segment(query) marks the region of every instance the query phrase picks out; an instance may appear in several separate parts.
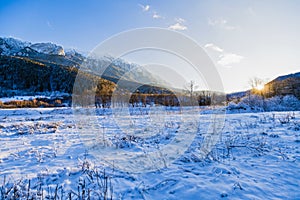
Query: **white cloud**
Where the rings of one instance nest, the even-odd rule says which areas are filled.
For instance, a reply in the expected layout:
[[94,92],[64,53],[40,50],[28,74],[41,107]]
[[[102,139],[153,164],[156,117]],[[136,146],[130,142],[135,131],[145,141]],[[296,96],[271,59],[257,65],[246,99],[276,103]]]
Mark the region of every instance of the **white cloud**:
[[175,18],[175,21],[176,23],[168,27],[170,29],[175,30],[179,30],[183,31],[181,30],[186,30],[187,28],[188,27],[183,24],[187,21],[185,19],[181,18]]
[[139,4],[140,8],[141,7],[144,12],[146,12],[150,10],[150,5],[145,5]]
[[182,18],[178,17],[180,18],[175,18],[175,20],[176,22],[181,24],[182,23],[186,22],[186,20]]
[[208,24],[212,26],[222,28],[228,30],[234,30],[238,28],[238,27],[230,25],[229,25],[227,20],[220,18],[222,19],[214,19],[216,20],[210,19],[208,20]]
[[168,27],[169,29],[176,30],[185,30],[188,28],[186,26],[182,24],[177,22],[177,23],[174,24]]
[[208,43],[203,47],[206,49],[210,50],[212,51],[208,51],[212,59],[216,60],[216,63],[221,66],[229,68],[231,68],[233,64],[236,64],[241,62],[244,58],[243,56],[234,53],[228,52],[227,52],[222,48],[212,43]]
[[163,17],[161,16],[155,12],[154,12],[152,17],[155,19],[159,19]]
[[220,65],[227,67],[231,65],[232,64],[236,64],[241,62],[244,58],[245,57],[236,54],[230,53],[225,53],[218,56],[221,58],[216,62]]
[[209,43],[204,46],[204,47],[208,49],[214,50],[214,51],[222,53],[224,50],[216,45],[211,43]]

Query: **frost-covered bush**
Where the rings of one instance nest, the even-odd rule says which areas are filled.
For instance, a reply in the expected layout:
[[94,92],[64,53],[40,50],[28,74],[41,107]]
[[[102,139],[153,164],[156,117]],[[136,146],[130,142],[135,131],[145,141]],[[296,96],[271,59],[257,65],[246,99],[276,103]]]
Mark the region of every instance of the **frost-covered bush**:
[[227,108],[228,110],[232,110],[237,109],[237,104],[234,102],[229,102]]
[[243,98],[238,103],[230,102],[227,107],[227,110],[233,111],[246,112],[253,111],[251,112],[270,111],[293,111],[300,110],[300,101],[296,97],[292,95],[288,95],[283,97],[279,96],[272,97],[267,99],[257,95],[251,95]]
[[241,102],[238,103],[230,102],[227,107],[227,110],[235,110],[244,111],[248,111],[252,109],[248,106],[248,105]]
[[247,96],[241,99],[240,103],[238,104],[246,105],[250,107],[252,109],[250,110],[255,110],[259,111],[263,109],[264,105],[264,100],[262,96],[254,95],[251,95]]
[[287,95],[287,96],[282,97],[276,96],[268,99],[267,98],[265,103],[266,107],[265,111],[291,111],[300,110],[300,100],[298,100],[295,96],[291,95]]
[[248,112],[252,111],[256,112],[263,111],[265,106],[264,104],[264,100],[261,96],[255,95],[249,95],[251,96],[247,96],[241,99],[240,102],[237,103],[231,102],[228,104],[227,110],[243,112]]
[[282,105],[287,108],[289,109],[287,110],[300,110],[300,100],[298,100],[295,96],[291,95],[287,95],[289,96],[284,96],[282,100]]
[[267,111],[284,111],[285,109],[283,105],[282,104],[282,98],[279,96],[276,96],[272,97],[268,99],[265,100],[265,103],[266,107],[265,107]]

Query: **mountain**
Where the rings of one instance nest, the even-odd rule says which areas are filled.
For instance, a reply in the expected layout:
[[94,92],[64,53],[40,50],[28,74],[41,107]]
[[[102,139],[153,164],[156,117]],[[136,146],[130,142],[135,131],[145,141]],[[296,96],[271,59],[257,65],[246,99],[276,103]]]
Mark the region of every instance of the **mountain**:
[[266,84],[265,85],[265,93],[267,97],[270,97],[278,95],[282,96],[287,95],[293,95],[299,99],[300,99],[300,72],[296,73],[294,73],[286,75],[280,76],[271,81]]
[[[24,42],[23,42],[20,40],[12,38],[0,38],[0,55],[15,55],[19,53],[20,52],[19,56],[20,54],[21,56],[21,51],[26,47],[30,46],[30,43]],[[25,55],[25,52],[24,53]]]
[[[121,59],[115,59],[109,56],[97,59],[84,56],[75,50],[69,50],[65,51],[62,46],[51,43],[36,43],[24,42],[20,40],[12,38],[0,38],[0,97],[20,96],[29,95],[47,95],[53,93],[57,94],[62,93],[72,95],[74,87],[74,83],[77,76],[81,76],[81,85],[77,86],[85,89],[84,85],[90,85],[93,81],[97,86],[96,94],[104,96],[110,95],[115,88],[117,83],[122,92],[135,92],[147,94],[173,94],[170,90],[160,87],[162,80],[157,80],[150,72],[138,65],[133,63],[129,63]],[[82,66],[86,66],[83,71],[78,69]]]
[[158,86],[166,83],[162,80],[160,80],[155,77],[143,67],[136,64],[127,62],[123,59],[106,56],[107,57],[96,58],[98,59],[92,58],[88,58],[85,60],[84,65],[86,69],[98,75],[101,75],[101,77],[111,81],[115,83],[119,82],[121,80],[126,82],[126,81]]
[[58,92],[71,93],[72,91],[73,83],[76,77],[78,67],[83,58],[79,57],[67,57],[62,47],[51,43],[37,43],[33,44],[29,42],[25,42],[12,38],[0,38],[0,96],[27,95],[33,95],[37,93],[60,91]]
[[31,45],[30,44],[30,48],[40,53],[48,54],[53,55],[58,55],[65,56],[65,54],[64,49],[60,46],[56,45],[52,43],[36,43]]
[[300,78],[300,72],[296,73],[294,73],[286,75],[280,76],[273,80],[274,81],[283,81],[287,79],[295,79]]
[[33,52],[45,54],[54,55],[59,55],[64,56],[65,54],[64,49],[60,46],[49,42],[47,43],[37,43],[33,44],[29,42],[24,42],[20,40],[13,38],[0,38],[0,53],[1,55],[12,56],[28,56]]
[[154,84],[158,85],[165,82],[161,80],[157,80],[150,72],[138,65],[133,63],[129,63],[119,58],[115,59],[108,56],[96,59],[84,56],[73,49],[66,51],[62,48],[64,47],[51,43],[37,43],[33,44],[29,42],[24,42],[20,40],[12,38],[0,38],[0,55],[18,59],[22,58],[31,60],[48,66],[55,65],[60,65],[68,67],[74,67],[78,68],[82,63],[90,69],[90,71],[97,74],[97,72],[101,73],[102,78],[112,81],[116,83],[121,79],[128,81],[144,83],[153,85]]
[[[300,72],[296,72],[298,73],[293,73],[285,75],[280,76],[269,82],[264,85],[264,90],[262,91],[265,97],[282,96],[289,95],[293,95],[299,99],[300,99]],[[237,100],[242,99],[240,98],[244,97],[252,91],[250,90],[246,90],[248,91],[244,91],[232,93],[226,95],[228,100],[228,101]]]
[[45,64],[51,64],[51,63],[68,66],[78,66],[84,61],[84,57],[79,54],[69,54],[71,53],[66,54],[64,50],[61,46],[51,43],[37,43],[33,44],[29,42],[24,42],[20,40],[12,38],[0,38],[0,55],[3,56],[15,57],[24,58],[39,62]]
[[[0,55],[5,56],[18,57],[25,58],[45,64],[57,64],[67,66],[79,67],[83,63],[90,68],[91,71],[96,72],[102,72],[101,74],[108,79],[115,80],[123,79],[129,81],[153,84],[156,83],[165,83],[161,80],[158,80],[149,72],[144,68],[134,63],[129,63],[122,59],[118,58],[117,59],[108,56],[96,59],[94,58],[84,56],[73,49],[65,51],[62,46],[57,45],[49,42],[45,43],[36,43],[24,42],[20,40],[12,38],[0,38]],[[106,67],[106,69],[103,73],[103,67]]]

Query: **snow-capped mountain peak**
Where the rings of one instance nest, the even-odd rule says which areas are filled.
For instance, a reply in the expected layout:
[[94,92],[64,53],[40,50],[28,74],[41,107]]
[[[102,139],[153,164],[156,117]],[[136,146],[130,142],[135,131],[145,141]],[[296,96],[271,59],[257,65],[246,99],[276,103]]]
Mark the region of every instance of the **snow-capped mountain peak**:
[[24,42],[18,39],[12,38],[0,38],[0,55],[12,55],[17,53],[18,52],[19,52],[27,46],[28,46],[32,43],[26,42]]
[[63,47],[60,46],[49,42],[47,43],[37,43],[33,44],[29,42],[25,42],[18,39],[12,38],[0,38],[0,55],[11,55],[9,56],[19,55],[19,56],[24,54],[24,52],[28,52],[31,49],[39,53],[54,55],[59,55],[64,56],[65,54]]
[[40,53],[49,54],[59,55],[64,56],[65,54],[64,49],[62,47],[52,43],[36,43],[31,45],[30,44],[30,49],[31,48],[36,51]]

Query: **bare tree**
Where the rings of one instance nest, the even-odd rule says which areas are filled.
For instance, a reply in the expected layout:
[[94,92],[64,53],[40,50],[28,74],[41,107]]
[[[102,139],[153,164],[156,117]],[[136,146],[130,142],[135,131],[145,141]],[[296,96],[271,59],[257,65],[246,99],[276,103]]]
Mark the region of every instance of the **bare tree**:
[[251,87],[251,93],[254,94],[260,95],[263,96],[264,94],[264,85],[265,81],[262,81],[264,80],[256,77],[253,78],[249,80],[249,84]]
[[253,79],[252,77],[249,81],[249,83],[252,89],[258,88],[261,84],[262,86],[264,82],[262,79],[255,77]]
[[198,85],[195,85],[195,81],[191,80],[185,87],[185,91],[188,96],[189,96],[190,100],[190,105],[194,105],[195,99],[194,97],[195,91],[198,87]]
[[249,94],[249,99],[250,97],[250,93],[261,96],[262,100],[262,105],[264,110],[266,109],[265,96],[266,96],[265,85],[264,83],[266,82],[261,79],[256,77],[255,77],[251,79],[250,79],[249,83],[251,86],[251,90]]

